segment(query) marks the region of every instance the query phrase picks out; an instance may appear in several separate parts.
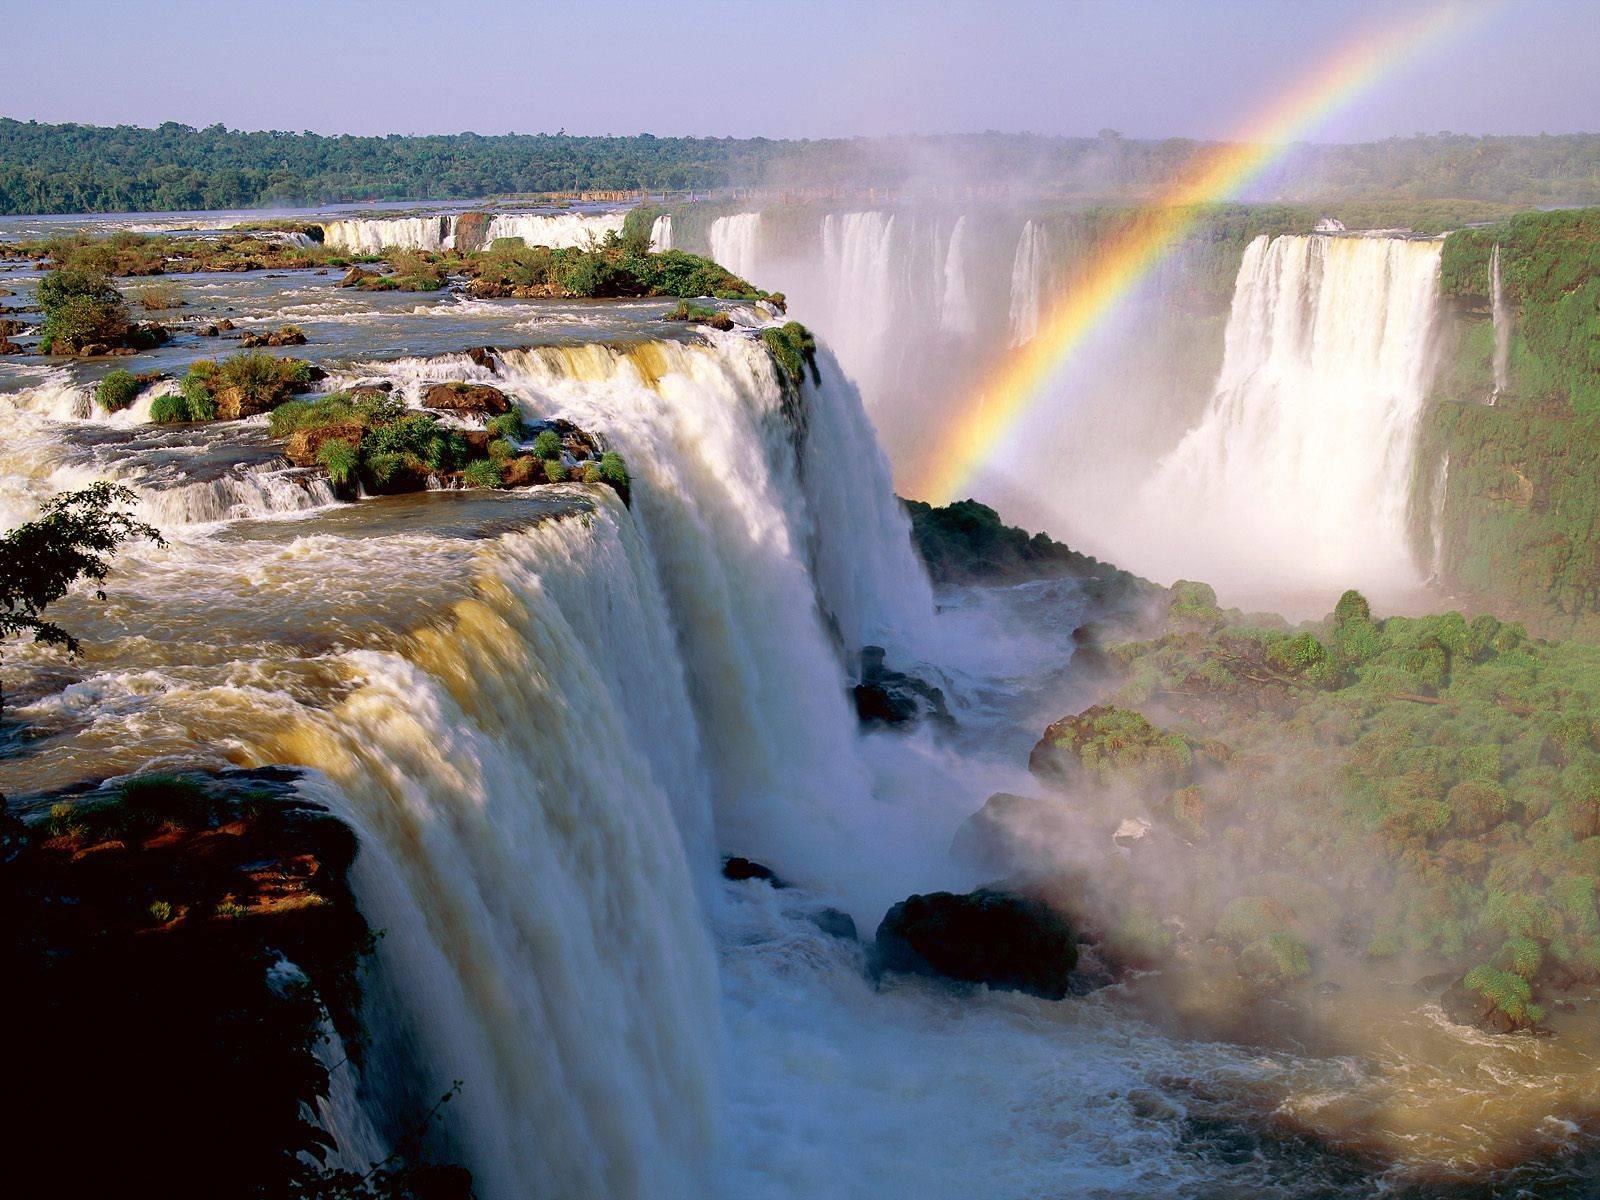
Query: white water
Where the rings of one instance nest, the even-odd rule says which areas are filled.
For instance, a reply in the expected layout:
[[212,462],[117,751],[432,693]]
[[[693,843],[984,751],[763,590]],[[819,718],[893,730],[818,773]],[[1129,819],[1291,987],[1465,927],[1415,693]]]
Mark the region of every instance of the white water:
[[940,321],[941,327],[950,334],[968,335],[976,331],[977,323],[968,280],[967,243],[967,217],[963,214],[956,221],[951,231],[945,251],[943,288]]
[[1037,335],[1045,301],[1049,269],[1048,236],[1037,223],[1028,219],[1020,233],[1012,265],[1009,313],[1010,342],[1013,347],[1024,345]]
[[757,211],[720,217],[714,220],[708,232],[711,258],[730,272],[758,286],[760,281],[752,277],[757,274],[757,247],[761,229],[761,215]]
[[1490,263],[1490,281],[1491,309],[1494,344],[1492,363],[1493,377],[1493,389],[1487,403],[1493,406],[1505,392],[1508,385],[1508,366],[1511,326],[1510,312],[1506,302],[1500,267],[1500,247],[1498,243],[1493,247]]
[[330,247],[362,254],[377,253],[386,248],[432,251],[447,249],[453,242],[455,216],[431,216],[425,217],[335,220],[323,223],[324,244]]
[[621,211],[602,213],[569,213],[550,215],[526,214],[497,214],[491,221],[485,236],[485,245],[492,244],[495,239],[506,237],[521,238],[528,246],[545,246],[553,248],[586,248],[603,240],[608,233],[621,233],[626,213]]
[[1433,365],[1441,241],[1375,237],[1262,236],[1249,245],[1240,268],[1220,379],[1204,417],[1160,466],[1144,490],[1141,523],[1145,538],[1141,564],[1169,576],[1188,574],[1224,583],[1407,587],[1421,580],[1408,546],[1407,517],[1414,448]]
[[[323,222],[325,246],[357,253],[377,253],[386,248],[393,248],[436,252],[453,248],[458,218],[455,214],[423,217],[355,218]],[[522,238],[527,244],[557,248],[586,247],[623,228],[624,211],[596,213],[523,214],[507,213],[493,215],[485,235],[485,246],[498,237]]]
[[673,248],[672,239],[672,218],[670,214],[664,214],[657,217],[652,224],[650,235],[650,246],[652,251],[659,253]]

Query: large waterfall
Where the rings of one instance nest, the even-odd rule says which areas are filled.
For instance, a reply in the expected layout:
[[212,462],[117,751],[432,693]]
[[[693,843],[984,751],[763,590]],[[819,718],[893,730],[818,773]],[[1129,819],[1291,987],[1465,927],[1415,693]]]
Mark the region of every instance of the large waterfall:
[[1048,241],[1044,232],[1034,221],[1028,220],[1020,234],[1012,264],[1009,313],[1010,317],[1010,339],[1013,346],[1023,345],[1036,336],[1046,301],[1048,282]]
[[712,259],[735,275],[750,281],[757,272],[758,243],[761,230],[761,213],[749,212],[715,218],[709,231],[709,251]]
[[1511,323],[1510,309],[1506,301],[1504,286],[1501,274],[1500,245],[1496,243],[1491,252],[1489,286],[1494,344],[1492,358],[1493,388],[1488,402],[1493,405],[1506,391],[1508,384],[1508,376]]
[[1416,438],[1432,372],[1441,241],[1376,237],[1262,236],[1249,245],[1239,271],[1221,375],[1205,416],[1161,465],[1145,489],[1141,524],[1166,536],[1149,560],[1172,574],[1198,573],[1211,580],[1403,587],[1421,577],[1408,548],[1408,512]]

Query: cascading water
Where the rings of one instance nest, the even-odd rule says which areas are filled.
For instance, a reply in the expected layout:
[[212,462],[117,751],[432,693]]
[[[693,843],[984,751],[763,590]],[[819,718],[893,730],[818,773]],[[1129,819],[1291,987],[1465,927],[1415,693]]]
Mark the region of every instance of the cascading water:
[[604,239],[608,233],[621,233],[626,213],[620,211],[606,213],[534,214],[496,214],[490,222],[484,240],[486,246],[499,238],[521,238],[528,246],[545,246],[553,248],[585,248]]
[[1010,341],[1012,346],[1020,346],[1032,340],[1038,332],[1048,283],[1049,261],[1048,236],[1036,222],[1028,220],[1024,225],[1018,241],[1012,265],[1009,314]]
[[897,325],[896,284],[894,241],[897,219],[893,214],[870,211],[824,216],[821,233],[823,267],[830,290],[827,302],[830,313],[851,313],[854,319],[840,328],[832,342],[843,359],[854,364],[857,375],[866,380],[880,379],[891,335]]
[[387,247],[436,252],[448,248],[452,243],[456,218],[449,216],[361,219],[357,218],[328,221],[323,224],[324,244],[333,248],[359,253],[376,253]]
[[1500,247],[1497,242],[1491,252],[1489,284],[1494,345],[1492,362],[1493,378],[1493,388],[1487,403],[1493,406],[1505,392],[1508,385],[1508,367],[1511,327],[1511,318],[1505,295],[1500,266]]
[[974,311],[968,279],[967,250],[967,218],[964,214],[956,220],[949,236],[944,258],[942,299],[939,325],[947,332],[964,335],[973,333],[976,328],[976,315]]
[[1220,379],[1203,419],[1161,464],[1144,490],[1139,526],[1168,532],[1171,539],[1148,548],[1144,561],[1170,575],[1198,572],[1208,579],[1328,586],[1408,586],[1421,580],[1408,546],[1407,517],[1414,448],[1432,371],[1441,241],[1382,237],[1262,236],[1249,245],[1239,271]]
[[719,217],[712,222],[708,235],[711,258],[732,273],[751,282],[758,282],[751,278],[757,273],[757,255],[761,226],[761,214],[756,211]]
[[650,242],[651,250],[658,253],[673,248],[672,239],[672,218],[670,214],[664,214],[653,220],[650,236]]

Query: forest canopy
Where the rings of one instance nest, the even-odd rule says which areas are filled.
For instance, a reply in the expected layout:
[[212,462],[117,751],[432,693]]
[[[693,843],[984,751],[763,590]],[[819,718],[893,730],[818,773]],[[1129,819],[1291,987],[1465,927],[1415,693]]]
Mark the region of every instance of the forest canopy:
[[[1095,137],[1074,138],[994,133],[940,136],[803,140],[537,134],[356,137],[308,133],[235,131],[218,124],[201,129],[170,122],[155,128],[49,124],[0,119],[0,211],[5,214],[185,210],[380,200],[438,200],[566,190],[693,190],[762,185],[785,187],[955,185],[1018,179],[1049,193],[1135,198],[1148,194],[1209,144],[1178,138],[1138,141],[1107,130]],[[1442,133],[1354,145],[1304,145],[1291,152],[1251,199],[1313,201],[1385,196],[1419,199],[1469,199],[1531,206],[1600,203],[1600,134],[1479,137]]]

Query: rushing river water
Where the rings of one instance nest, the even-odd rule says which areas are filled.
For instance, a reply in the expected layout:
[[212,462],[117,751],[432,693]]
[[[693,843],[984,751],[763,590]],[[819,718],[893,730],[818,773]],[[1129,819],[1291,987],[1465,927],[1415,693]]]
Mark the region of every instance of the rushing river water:
[[[302,327],[331,387],[385,379],[412,405],[433,379],[491,380],[532,416],[574,419],[625,453],[635,478],[631,510],[606,489],[567,484],[520,493],[440,492],[339,504],[317,474],[289,467],[260,420],[168,429],[147,424],[148,403],[110,419],[93,411],[87,388],[104,368],[14,358],[1,368],[0,514],[15,524],[53,492],[103,477],[127,483],[170,544],[124,551],[102,604],[76,593],[52,613],[85,641],[81,658],[30,645],[7,652],[1,790],[23,798],[146,768],[290,762],[361,834],[357,896],[382,938],[366,1004],[374,1044],[358,1086],[337,1089],[332,1125],[389,1138],[455,1078],[465,1085],[438,1125],[436,1151],[472,1168],[480,1197],[1309,1197],[1396,1194],[1589,1194],[1586,1151],[1600,1097],[1595,1031],[1557,1015],[1555,1039],[1490,1038],[1453,1026],[1407,981],[1330,968],[1341,987],[1298,1016],[1314,1035],[1223,1041],[1141,981],[1054,1002],[868,975],[865,946],[827,933],[815,918],[825,906],[848,911],[867,941],[888,905],[910,893],[981,883],[947,855],[955,829],[993,790],[1029,790],[1026,753],[1043,725],[1084,702],[1067,668],[1087,600],[1069,581],[931,595],[856,391],[826,351],[797,413],[748,328],[715,335],[661,322],[662,302],[570,303],[340,292],[331,274],[178,277],[188,318]],[[861,733],[846,700],[857,649],[873,642],[950,693],[957,732]],[[172,372],[228,346],[187,332],[138,364]],[[795,886],[721,880],[718,855],[747,853]],[[11,270],[12,304],[29,304],[31,272]],[[487,343],[500,349],[493,372],[460,353]]]

